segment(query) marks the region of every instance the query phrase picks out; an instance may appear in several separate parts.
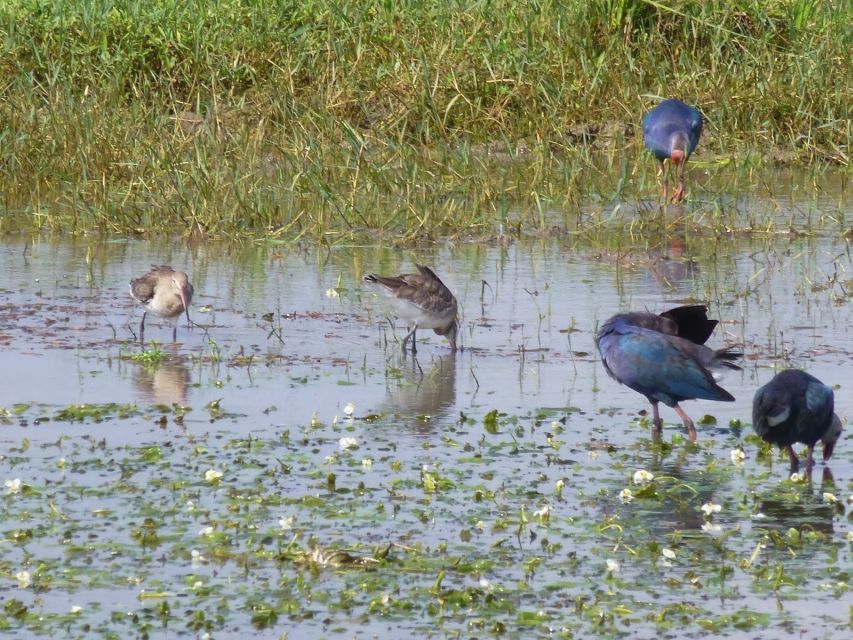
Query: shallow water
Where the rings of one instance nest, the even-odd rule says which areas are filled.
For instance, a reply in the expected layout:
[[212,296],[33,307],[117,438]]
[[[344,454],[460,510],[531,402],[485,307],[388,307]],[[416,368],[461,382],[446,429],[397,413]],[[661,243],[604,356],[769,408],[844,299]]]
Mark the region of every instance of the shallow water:
[[[780,367],[801,366],[836,388],[836,410],[845,422],[852,416],[851,250],[840,234],[704,237],[661,222],[661,233],[615,242],[597,242],[568,233],[484,245],[458,244],[404,251],[372,247],[226,246],[6,239],[0,248],[5,283],[0,292],[0,407],[6,407],[0,480],[19,478],[25,488],[3,497],[5,597],[28,608],[16,618],[6,609],[5,632],[96,634],[235,637],[254,624],[257,637],[399,637],[401,630],[430,637],[484,636],[539,637],[684,637],[684,631],[734,637],[844,637],[850,626],[850,519],[853,459],[849,427],[827,469],[819,466],[812,484],[789,482],[786,458],[761,455],[749,427],[752,393]],[[692,417],[713,416],[715,424],[700,425],[698,446],[685,445],[678,417],[664,406],[664,446],[651,443],[644,398],[606,377],[592,339],[598,325],[620,309],[662,310],[689,301],[705,301],[721,323],[709,344],[744,344],[744,368],[721,381],[736,403],[685,402]],[[432,265],[460,300],[462,352],[452,357],[443,338],[421,332],[417,359],[400,357],[395,342],[405,331],[392,328],[379,301],[358,285],[365,272],[400,273],[417,261]],[[170,344],[171,328],[148,319],[145,344],[169,354],[159,366],[133,361],[141,312],[127,295],[127,283],[153,263],[185,268],[195,287],[191,330],[180,320],[177,344]],[[322,563],[332,550],[370,557],[388,545],[388,556],[375,565]],[[638,468],[657,476],[646,488],[631,479]],[[85,404],[91,413],[72,421],[63,410]],[[747,459],[735,466],[729,452],[741,445]],[[628,505],[617,497],[626,486],[637,495]],[[720,504],[720,513],[705,517],[703,503]],[[343,436],[358,441],[355,451],[340,448]],[[838,507],[825,502],[823,490],[839,496]],[[209,469],[223,472],[220,481],[205,481]],[[22,588],[16,575],[30,573],[30,584]],[[327,550],[307,560],[312,545]]]

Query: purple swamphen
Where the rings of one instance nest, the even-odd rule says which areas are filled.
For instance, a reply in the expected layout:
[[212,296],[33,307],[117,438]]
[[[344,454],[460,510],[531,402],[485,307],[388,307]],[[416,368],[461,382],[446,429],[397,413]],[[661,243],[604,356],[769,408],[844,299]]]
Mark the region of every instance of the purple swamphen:
[[668,177],[665,167],[665,161],[669,160],[675,165],[678,178],[678,186],[671,200],[677,203],[682,201],[685,195],[684,182],[685,164],[698,144],[703,125],[702,116],[698,110],[676,99],[666,99],[646,114],[643,119],[643,134],[646,147],[650,150],[660,163],[659,177],[663,174],[663,198],[668,199]]
[[605,369],[612,378],[647,397],[653,408],[653,437],[660,438],[663,422],[659,414],[658,402],[662,402],[675,409],[688,431],[689,439],[695,442],[696,432],[692,419],[678,406],[682,400],[703,399],[722,401],[734,401],[734,397],[716,383],[712,372],[725,368],[740,370],[739,366],[732,362],[743,355],[736,348],[711,349],[703,345],[718,322],[708,319],[704,305],[690,305],[673,309],[660,315],[636,312],[615,315],[603,324],[596,336],[596,341]]
[[828,461],[842,432],[841,420],[834,412],[834,394],[831,388],[813,376],[800,370],[787,369],[779,373],[769,382],[757,390],[753,402],[753,430],[765,441],[787,449],[792,472],[799,470],[799,460],[792,447],[797,441],[808,446],[806,469],[810,473],[813,466],[813,448],[819,440],[823,442],[823,460]]

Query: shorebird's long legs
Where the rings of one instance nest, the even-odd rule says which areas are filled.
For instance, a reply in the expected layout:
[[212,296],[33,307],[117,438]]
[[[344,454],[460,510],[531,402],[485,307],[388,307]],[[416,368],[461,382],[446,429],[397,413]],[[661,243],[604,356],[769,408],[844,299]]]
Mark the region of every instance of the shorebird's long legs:
[[140,343],[144,343],[144,323],[147,312],[146,310],[144,313],[143,311],[142,319],[140,325]]
[[406,342],[411,338],[412,342],[412,353],[416,353],[416,331],[418,327],[416,322],[407,335],[403,338],[401,346],[404,353],[406,349]]

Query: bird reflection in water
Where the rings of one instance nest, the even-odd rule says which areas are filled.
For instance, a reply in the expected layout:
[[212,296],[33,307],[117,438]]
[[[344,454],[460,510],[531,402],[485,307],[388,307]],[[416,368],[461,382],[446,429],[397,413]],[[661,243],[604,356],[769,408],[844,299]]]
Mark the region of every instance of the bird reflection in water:
[[800,530],[808,529],[830,534],[834,531],[833,522],[838,510],[839,503],[827,498],[838,495],[838,488],[835,483],[833,475],[829,467],[825,465],[821,474],[820,486],[816,488],[811,473],[803,473],[798,483],[792,485],[782,483],[772,487],[765,493],[756,496],[753,518],[753,526],[785,532],[792,528]]
[[384,412],[399,416],[414,434],[430,434],[442,417],[446,415],[453,406],[456,398],[456,359],[453,353],[439,357],[434,357],[424,369],[416,357],[402,361],[399,377],[387,378],[387,396]]
[[154,368],[139,365],[133,371],[133,382],[141,400],[155,404],[170,407],[176,404],[181,405],[186,403],[188,391],[191,381],[189,370],[181,361],[170,361],[159,364]]
[[663,244],[649,255],[650,262],[649,271],[654,278],[670,291],[681,291],[690,292],[699,274],[699,268],[687,251],[686,240],[682,234],[667,236]]

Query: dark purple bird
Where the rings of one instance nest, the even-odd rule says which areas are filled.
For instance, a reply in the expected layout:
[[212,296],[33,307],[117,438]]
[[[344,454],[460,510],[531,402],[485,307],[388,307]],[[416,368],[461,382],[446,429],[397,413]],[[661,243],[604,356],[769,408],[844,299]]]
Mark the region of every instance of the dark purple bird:
[[834,412],[834,394],[832,389],[813,376],[802,371],[790,369],[779,373],[768,383],[757,390],[753,402],[753,429],[764,441],[787,449],[792,472],[799,470],[799,460],[791,445],[798,442],[806,444],[808,448],[806,470],[810,473],[813,466],[813,449],[818,440],[823,442],[823,460],[828,461],[842,432],[841,420]]
[[703,399],[722,401],[734,401],[734,397],[716,383],[712,372],[723,368],[740,369],[733,361],[743,354],[732,348],[713,350],[702,344],[710,335],[718,321],[708,319],[704,305],[690,305],[669,310],[660,315],[636,312],[619,314],[606,321],[597,334],[596,342],[607,373],[619,382],[646,396],[653,408],[653,437],[660,438],[663,422],[659,414],[659,401],[674,408],[688,430],[689,440],[696,441],[696,431],[692,420],[679,405],[682,400]]
[[668,177],[665,167],[665,160],[669,160],[675,165],[678,178],[678,186],[672,197],[673,202],[681,202],[685,196],[684,175],[686,162],[697,146],[702,130],[702,116],[698,110],[676,99],[666,99],[643,117],[643,132],[645,145],[654,155],[660,163],[659,179],[663,174],[663,198],[668,200]]

